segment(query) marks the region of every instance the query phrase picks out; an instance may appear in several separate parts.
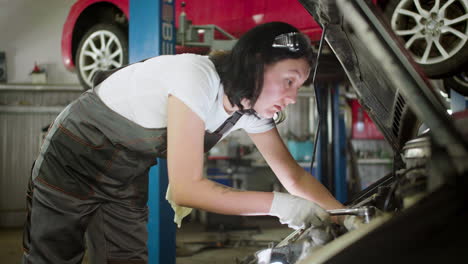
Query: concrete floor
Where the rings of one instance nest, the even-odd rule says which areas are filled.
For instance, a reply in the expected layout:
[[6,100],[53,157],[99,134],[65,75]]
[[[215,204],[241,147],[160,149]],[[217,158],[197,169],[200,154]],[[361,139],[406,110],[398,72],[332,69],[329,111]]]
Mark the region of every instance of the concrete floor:
[[[176,264],[204,264],[209,263],[218,264],[236,263],[236,259],[241,260],[261,249],[267,248],[269,243],[273,242],[277,243],[293,231],[284,226],[280,225],[276,219],[269,217],[244,217],[241,226],[229,231],[207,231],[206,226],[196,222],[183,223],[182,228],[177,230],[176,240],[177,245],[176,249],[177,253]],[[22,247],[22,228],[0,228],[0,263],[17,264],[21,263]],[[85,257],[83,264],[88,263]]]

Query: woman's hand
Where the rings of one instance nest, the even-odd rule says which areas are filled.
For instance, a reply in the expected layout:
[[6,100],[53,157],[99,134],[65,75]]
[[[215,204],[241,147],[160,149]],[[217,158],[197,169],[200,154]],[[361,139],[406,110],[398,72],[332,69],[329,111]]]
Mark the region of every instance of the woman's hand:
[[329,222],[329,215],[326,211],[316,204],[312,202],[299,197],[284,193],[274,192],[274,196],[269,214],[278,217],[282,224],[287,224],[290,228],[299,229],[311,226],[314,227],[323,226],[327,222]]
[[363,219],[360,217],[359,217],[352,215],[346,215],[343,222],[344,227],[349,231],[351,231],[357,229],[363,225],[364,225]]
[[313,201],[325,209],[333,209],[344,208],[344,206],[332,196],[332,195],[317,179],[307,172],[294,160],[286,146],[282,140],[276,128],[274,128],[266,132],[257,134],[249,134],[252,140],[255,144],[266,161],[282,184],[290,194],[301,197],[307,200]]

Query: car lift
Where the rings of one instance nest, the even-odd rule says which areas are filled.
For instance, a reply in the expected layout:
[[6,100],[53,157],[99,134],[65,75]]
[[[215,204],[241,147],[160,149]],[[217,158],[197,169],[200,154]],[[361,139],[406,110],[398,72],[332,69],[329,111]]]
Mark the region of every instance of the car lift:
[[[324,26],[317,53],[313,75],[312,83],[314,90],[318,116],[317,126],[315,132],[314,146],[312,152],[312,158],[310,171],[314,171],[314,165],[317,164],[315,177],[342,203],[347,202],[346,155],[346,135],[344,118],[344,114],[340,107],[340,85],[346,80],[345,75],[341,68],[337,59],[333,54],[325,54],[323,51],[323,46],[327,30]],[[319,69],[321,69],[321,74],[317,74]]]
[[[130,17],[132,17],[129,26],[129,63],[136,62],[147,58],[165,54],[174,54],[175,50],[175,40],[176,36],[174,18],[174,0],[130,0]],[[166,159],[158,159],[158,165],[151,168],[149,175],[149,190],[148,205],[149,209],[148,232],[148,263],[153,264],[174,264],[176,255],[175,236],[175,225],[173,221],[174,213],[167,202],[165,198],[168,183]]]
[[[237,39],[233,36],[221,28],[215,25],[192,25],[192,21],[187,19],[187,16],[184,10],[185,8],[185,2],[180,3],[182,7],[182,11],[179,16],[179,27],[177,33],[177,45],[187,46],[194,47],[208,47],[214,50],[231,50],[237,41]],[[215,33],[217,32],[226,39],[220,40],[215,38]],[[201,34],[203,37],[201,38]]]

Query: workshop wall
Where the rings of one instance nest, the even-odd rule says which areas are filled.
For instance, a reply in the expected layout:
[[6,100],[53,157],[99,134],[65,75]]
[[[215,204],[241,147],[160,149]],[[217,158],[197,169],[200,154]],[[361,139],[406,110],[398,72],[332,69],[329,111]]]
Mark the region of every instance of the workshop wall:
[[35,89],[27,90],[4,89],[0,90],[0,228],[5,227],[22,226],[24,222],[26,214],[26,210],[25,195],[32,165],[39,153],[40,146],[45,135],[45,131],[59,113],[64,107],[81,94],[81,90],[71,90],[68,86],[61,89],[47,90],[39,90]]
[[62,28],[69,10],[76,0],[0,0],[0,50],[6,53],[8,83],[31,83],[31,76],[28,74],[32,71],[35,61],[47,71],[48,79],[48,83],[55,84],[78,84],[78,80],[76,75],[67,71],[63,65],[61,55],[61,38]]

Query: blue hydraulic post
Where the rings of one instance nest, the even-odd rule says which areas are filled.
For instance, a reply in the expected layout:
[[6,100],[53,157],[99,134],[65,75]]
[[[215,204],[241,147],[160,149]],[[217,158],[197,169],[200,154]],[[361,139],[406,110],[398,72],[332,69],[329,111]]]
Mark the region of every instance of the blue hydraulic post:
[[336,84],[334,89],[333,96],[333,122],[334,124],[333,135],[334,145],[333,143],[334,151],[334,165],[335,169],[334,172],[334,176],[335,198],[343,203],[347,201],[347,192],[346,169],[346,133],[345,128],[344,115],[340,109],[340,93],[339,86],[340,85]]
[[316,160],[317,168],[316,178],[329,189],[340,202],[345,202],[347,198],[346,165],[346,139],[344,121],[344,114],[340,112],[339,89],[339,83],[331,84],[317,83],[316,98],[320,108],[319,118],[321,119],[320,132],[317,142]]
[[450,91],[451,102],[451,106],[452,112],[456,112],[463,111],[466,109],[468,109],[468,102],[467,97],[464,96],[457,92],[452,89]]
[[[174,0],[130,0],[129,39],[129,62],[135,62],[163,54],[174,54],[175,47]],[[168,181],[166,160],[162,159],[158,159],[158,165],[151,168],[149,175],[149,197],[148,206],[150,211],[148,225],[148,242],[149,264],[175,264],[175,225],[173,221],[174,214],[165,198]]]
[[322,156],[320,152],[318,150],[322,149],[321,148],[321,141],[322,141],[319,137],[316,143],[315,141],[314,144],[317,144],[316,148],[317,148],[316,156],[314,165],[315,164],[316,164],[315,168],[312,165],[312,172],[314,172],[314,168],[315,170],[315,174],[311,174],[319,181],[322,182],[323,169],[322,162]]
[[[316,164],[315,169],[315,174],[312,174],[317,180],[323,183],[323,178],[322,176],[324,172],[324,169],[322,165],[322,139],[321,141],[322,135],[319,133],[324,133],[320,131],[321,127],[317,127],[319,128],[315,131],[320,135],[315,135],[317,140],[314,143],[316,150],[314,154],[316,156],[312,158],[315,160],[314,164],[311,164],[311,171],[314,171],[314,166],[312,165]],[[319,102],[323,97],[321,96],[323,92],[322,84],[320,83],[314,83],[317,87],[316,92],[316,98],[317,108],[321,107],[322,107],[321,102]],[[319,126],[323,126],[326,125],[326,124],[323,119]],[[323,111],[323,108],[319,108],[321,109],[318,111]],[[322,116],[318,116],[319,121],[321,117]]]

